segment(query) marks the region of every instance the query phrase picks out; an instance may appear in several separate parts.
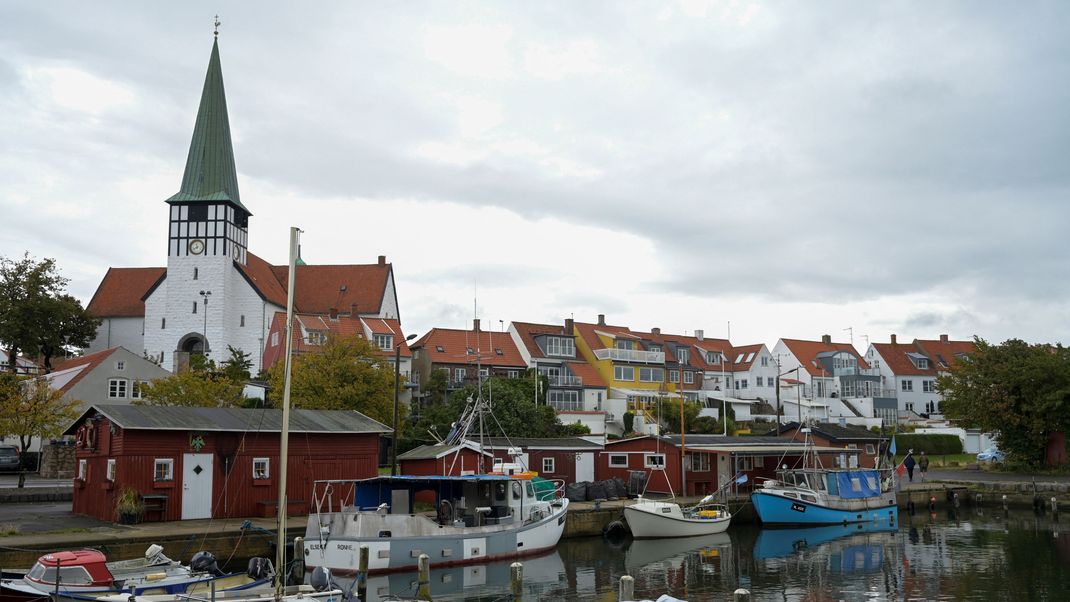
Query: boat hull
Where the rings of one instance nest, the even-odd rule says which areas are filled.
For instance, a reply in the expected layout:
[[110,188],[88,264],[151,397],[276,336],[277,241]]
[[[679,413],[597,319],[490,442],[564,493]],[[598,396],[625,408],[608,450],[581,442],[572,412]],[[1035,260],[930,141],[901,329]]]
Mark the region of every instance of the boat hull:
[[762,523],[770,525],[824,525],[865,522],[886,522],[894,524],[898,512],[893,499],[875,498],[871,503],[847,508],[837,508],[801,500],[787,498],[780,495],[759,490],[752,493],[751,500]]
[[[443,529],[443,535],[401,536],[367,538],[348,536],[344,533],[331,533],[324,542],[320,540],[319,524],[315,515],[310,517],[305,543],[307,549],[306,566],[309,571],[323,565],[337,575],[352,575],[358,572],[360,547],[369,547],[369,574],[416,570],[419,556],[425,554],[429,555],[432,568],[485,562],[538,554],[552,549],[558,544],[564,529],[568,500],[564,498],[547,516],[536,522],[507,529],[472,528],[461,532]],[[342,523],[353,520],[352,514],[336,513],[335,520],[340,519]]]
[[655,507],[651,509],[646,509],[638,504],[624,507],[624,516],[634,538],[662,538],[693,537],[721,533],[727,529],[730,523],[731,517],[700,519],[694,519],[662,513]]

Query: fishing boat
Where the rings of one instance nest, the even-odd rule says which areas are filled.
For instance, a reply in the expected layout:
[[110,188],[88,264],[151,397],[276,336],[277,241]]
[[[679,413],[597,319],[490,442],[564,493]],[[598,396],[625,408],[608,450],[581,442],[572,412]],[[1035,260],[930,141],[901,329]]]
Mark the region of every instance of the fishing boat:
[[823,467],[811,439],[809,429],[803,428],[806,443],[799,467],[778,469],[775,479],[767,479],[751,495],[751,500],[762,523],[769,525],[816,525],[867,522],[895,523],[897,511],[894,489],[894,472],[890,469],[827,469]]
[[640,497],[637,502],[624,508],[625,519],[634,538],[690,537],[722,533],[728,528],[731,520],[731,514],[725,505],[713,502],[714,497],[711,493],[692,506],[683,507],[672,501],[657,501]]
[[263,563],[251,562],[250,567],[261,567],[248,573],[224,573],[219,570],[214,557],[209,552],[199,552],[187,566],[164,555],[162,546],[152,544],[141,558],[109,562],[103,552],[91,549],[57,552],[41,556],[32,568],[20,578],[3,579],[0,583],[0,593],[5,600],[46,598],[50,596],[65,600],[95,600],[114,594],[181,594],[190,595],[206,592],[213,588],[223,589],[256,587],[267,583],[272,576]]
[[753,548],[754,559],[761,560],[791,557],[804,550],[815,550],[834,544],[840,549],[851,548],[855,549],[859,546],[873,545],[877,546],[861,566],[869,564],[872,558],[881,554],[880,545],[890,540],[898,530],[897,526],[886,521],[876,523],[856,523],[787,528],[768,528],[760,530]]

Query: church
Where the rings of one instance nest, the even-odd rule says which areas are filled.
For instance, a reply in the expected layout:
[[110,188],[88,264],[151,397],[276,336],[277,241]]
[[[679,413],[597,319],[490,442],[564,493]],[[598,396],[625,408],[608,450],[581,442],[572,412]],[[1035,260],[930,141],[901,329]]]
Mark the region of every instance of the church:
[[[109,268],[86,309],[102,321],[95,339],[87,349],[87,353],[121,346],[152,359],[168,370],[182,369],[191,354],[202,353],[219,362],[228,358],[228,345],[248,353],[255,373],[264,367],[264,352],[268,333],[277,312],[285,312],[289,266],[273,266],[247,249],[252,212],[240,199],[217,38],[213,45],[180,190],[166,202],[167,262],[166,267]],[[371,265],[307,265],[299,261],[295,278],[295,311],[305,314],[346,315],[357,318],[400,320],[392,266],[381,256]]]

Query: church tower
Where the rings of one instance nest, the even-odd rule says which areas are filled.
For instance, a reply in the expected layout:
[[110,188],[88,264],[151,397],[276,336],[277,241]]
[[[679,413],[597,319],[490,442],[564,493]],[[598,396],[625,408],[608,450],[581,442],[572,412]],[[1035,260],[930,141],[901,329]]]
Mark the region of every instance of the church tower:
[[[168,199],[168,259],[163,291],[156,291],[146,303],[146,315],[160,315],[158,324],[145,321],[146,349],[164,349],[163,365],[170,369],[180,368],[192,353],[205,353],[218,362],[226,359],[226,344],[233,344],[236,316],[237,266],[247,264],[248,223],[251,213],[240,200],[217,38],[213,45],[180,190]],[[150,305],[163,305],[153,312]],[[243,314],[240,327],[245,327]]]

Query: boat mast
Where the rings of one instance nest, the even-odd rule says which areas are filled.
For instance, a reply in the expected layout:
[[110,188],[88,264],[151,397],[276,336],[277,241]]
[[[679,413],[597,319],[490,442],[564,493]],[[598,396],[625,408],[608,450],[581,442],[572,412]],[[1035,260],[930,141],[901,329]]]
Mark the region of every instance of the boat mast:
[[[284,364],[284,377],[279,464],[279,484],[277,514],[278,518],[276,566],[275,582],[277,599],[282,597],[285,584],[285,565],[286,519],[288,504],[286,495],[287,481],[289,419],[291,383],[293,311],[295,288],[296,262],[298,251],[300,229],[291,226],[289,257],[286,318],[286,342]],[[295,549],[295,558],[299,552]]]

